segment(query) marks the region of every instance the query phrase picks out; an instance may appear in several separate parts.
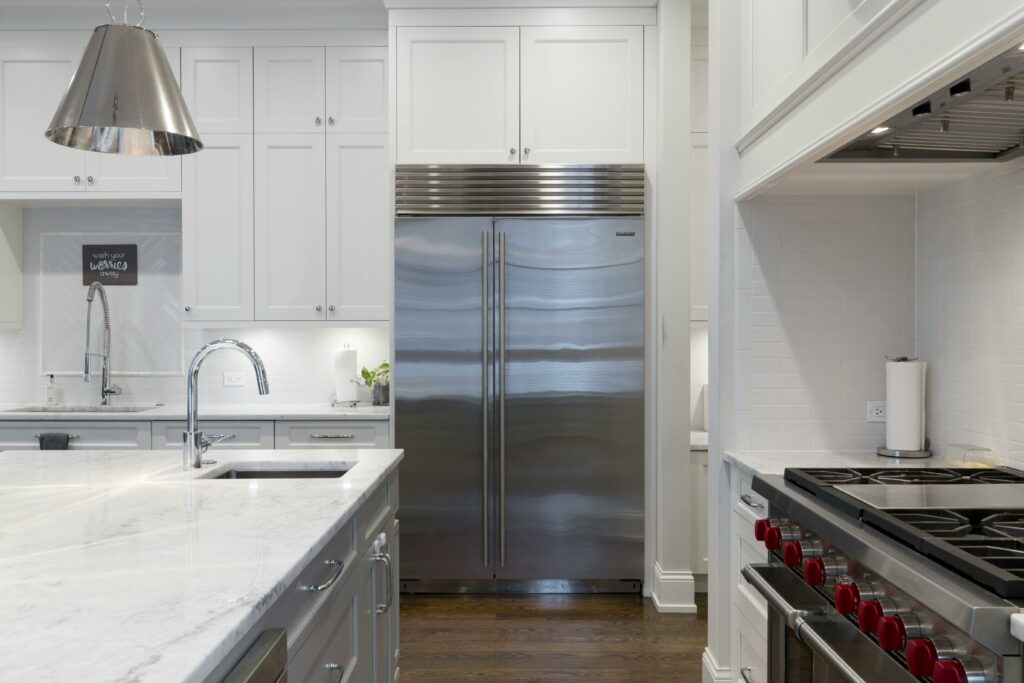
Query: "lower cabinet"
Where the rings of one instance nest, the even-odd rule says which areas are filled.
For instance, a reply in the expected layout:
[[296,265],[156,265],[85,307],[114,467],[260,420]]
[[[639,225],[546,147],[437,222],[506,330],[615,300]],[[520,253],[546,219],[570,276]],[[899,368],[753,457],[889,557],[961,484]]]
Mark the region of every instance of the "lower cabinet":
[[728,472],[730,478],[732,507],[730,515],[731,536],[730,541],[730,574],[731,596],[730,615],[733,638],[732,642],[733,666],[739,682],[762,683],[767,682],[767,631],[768,607],[766,602],[741,575],[742,568],[749,564],[768,562],[768,551],[754,538],[754,524],[757,519],[767,516],[767,502],[751,490],[752,476],[731,467]]
[[76,421],[72,422],[42,421],[6,422],[0,423],[0,451],[9,450],[33,450],[39,448],[39,434],[44,433],[64,433],[69,435],[69,448],[73,450],[92,449],[112,450],[129,449],[149,449],[151,445],[151,436],[150,423],[130,421],[118,422],[98,421]]
[[[207,439],[218,437],[227,437],[222,440],[218,440],[214,449],[274,449],[274,423],[269,421],[201,421],[200,427]],[[183,421],[159,421],[152,423],[152,446],[153,450],[168,449],[181,449],[183,445],[183,435],[187,424]]]
[[277,421],[275,429],[275,447],[280,449],[303,448],[389,448],[389,423],[385,421],[347,421]]
[[284,629],[287,639],[286,680],[290,683],[393,683],[397,678],[397,657],[399,644],[398,565],[398,523],[395,516],[398,506],[398,476],[397,472],[375,490],[367,492],[365,501],[355,515],[302,571],[296,581],[282,592],[269,610],[207,679],[205,683],[235,683],[237,676],[235,669],[261,634],[269,630]]

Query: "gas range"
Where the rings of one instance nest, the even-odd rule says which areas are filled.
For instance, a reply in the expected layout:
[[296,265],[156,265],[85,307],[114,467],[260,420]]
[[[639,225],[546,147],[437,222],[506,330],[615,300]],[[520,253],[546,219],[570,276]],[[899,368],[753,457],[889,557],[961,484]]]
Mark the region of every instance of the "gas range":
[[758,476],[753,489],[769,500],[769,517],[755,524],[755,536],[772,552],[769,565],[745,567],[744,575],[770,604],[769,641],[772,681],[805,680],[784,674],[797,645],[815,650],[811,662],[824,662],[845,681],[931,681],[935,683],[1021,683],[1024,679],[1021,644],[1010,634],[1010,616],[1024,607],[1024,472],[1006,468],[813,468],[787,469],[784,476]]

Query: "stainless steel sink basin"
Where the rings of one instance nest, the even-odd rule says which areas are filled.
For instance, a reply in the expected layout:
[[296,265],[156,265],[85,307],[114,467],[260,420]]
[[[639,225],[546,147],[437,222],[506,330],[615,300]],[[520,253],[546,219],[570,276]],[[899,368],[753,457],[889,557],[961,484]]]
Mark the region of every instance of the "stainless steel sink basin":
[[233,468],[208,478],[215,479],[307,479],[340,478],[345,474],[347,470],[289,470],[283,469],[265,470]]
[[153,406],[49,406],[31,405],[8,409],[3,412],[12,413],[123,413],[134,413],[141,412],[153,409]]

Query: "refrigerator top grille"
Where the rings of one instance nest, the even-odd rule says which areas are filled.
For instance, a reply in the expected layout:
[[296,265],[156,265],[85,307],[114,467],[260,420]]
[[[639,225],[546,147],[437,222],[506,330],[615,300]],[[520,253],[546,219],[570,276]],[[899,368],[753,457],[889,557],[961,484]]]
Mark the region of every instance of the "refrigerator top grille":
[[643,215],[645,207],[645,177],[643,164],[630,165],[400,165],[396,167],[395,212],[397,216],[439,215],[444,216],[475,215],[484,216],[559,215]]

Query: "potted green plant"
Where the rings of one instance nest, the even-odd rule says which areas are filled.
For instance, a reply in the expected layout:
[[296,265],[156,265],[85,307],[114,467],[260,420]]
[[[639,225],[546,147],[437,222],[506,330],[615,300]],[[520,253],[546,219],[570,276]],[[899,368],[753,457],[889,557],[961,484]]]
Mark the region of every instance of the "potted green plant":
[[379,406],[388,405],[390,396],[390,363],[384,362],[372,370],[365,367],[362,368],[361,373],[365,385],[371,389],[372,405]]

